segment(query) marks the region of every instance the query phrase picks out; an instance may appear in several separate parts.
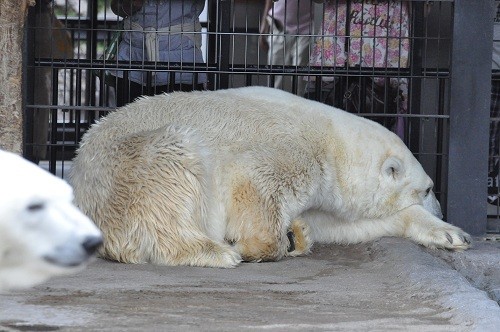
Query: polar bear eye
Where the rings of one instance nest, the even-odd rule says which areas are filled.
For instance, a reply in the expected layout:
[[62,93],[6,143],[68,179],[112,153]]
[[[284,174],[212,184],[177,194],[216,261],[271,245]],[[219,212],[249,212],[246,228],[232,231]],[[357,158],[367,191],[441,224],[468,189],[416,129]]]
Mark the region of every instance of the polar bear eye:
[[45,207],[44,203],[40,202],[35,202],[37,203],[32,203],[28,205],[26,209],[30,212],[36,212],[44,209]]

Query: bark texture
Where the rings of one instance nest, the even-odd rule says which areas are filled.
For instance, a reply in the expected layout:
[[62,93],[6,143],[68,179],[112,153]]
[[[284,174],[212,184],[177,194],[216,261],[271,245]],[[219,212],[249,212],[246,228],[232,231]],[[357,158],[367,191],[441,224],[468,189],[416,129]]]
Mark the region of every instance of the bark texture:
[[8,1],[1,0],[0,3],[0,148],[21,154],[23,146],[23,128],[22,89],[22,76],[23,64],[22,60],[23,40],[23,31],[28,7],[34,4],[34,0]]

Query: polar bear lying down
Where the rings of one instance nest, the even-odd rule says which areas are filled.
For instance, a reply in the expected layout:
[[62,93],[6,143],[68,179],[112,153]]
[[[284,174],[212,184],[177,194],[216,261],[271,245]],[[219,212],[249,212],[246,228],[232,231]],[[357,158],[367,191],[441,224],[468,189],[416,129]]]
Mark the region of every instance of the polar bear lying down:
[[44,281],[52,276],[74,272],[85,265],[91,256],[102,242],[101,234],[95,225],[72,204],[72,189],[67,183],[17,155],[0,150],[0,290],[32,286]]
[[416,159],[397,136],[376,123],[334,108],[275,89],[259,86],[225,90],[183,93],[179,92],[140,99],[110,114],[92,127],[83,138],[70,176],[75,192],[75,202],[103,231],[105,242],[100,253],[104,258],[129,263],[151,262],[157,264],[232,267],[242,261],[274,261],[286,256],[307,254],[314,242],[347,244],[373,240],[385,236],[405,237],[430,248],[465,249],[470,246],[470,236],[460,229],[442,221],[440,207],[432,191],[433,183]]

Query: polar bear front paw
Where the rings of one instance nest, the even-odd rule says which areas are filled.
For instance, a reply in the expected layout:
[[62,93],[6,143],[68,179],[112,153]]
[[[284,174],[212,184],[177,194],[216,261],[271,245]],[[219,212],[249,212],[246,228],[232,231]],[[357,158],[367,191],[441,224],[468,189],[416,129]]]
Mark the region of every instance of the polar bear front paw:
[[176,255],[163,255],[161,260],[157,259],[150,262],[162,265],[184,265],[205,267],[226,268],[235,268],[241,261],[241,256],[230,246],[226,244],[216,242],[211,240],[207,240],[197,244],[190,248],[190,250],[178,251]]
[[295,219],[292,223],[287,235],[289,239],[289,245],[288,250],[285,256],[293,256],[293,257],[310,253],[312,245],[312,241],[310,237],[310,230],[309,226],[300,219]]
[[221,248],[215,252],[216,254],[213,260],[212,267],[228,268],[233,268],[240,264],[242,260],[241,255],[232,248],[226,245]]
[[468,249],[471,245],[471,239],[470,235],[465,232],[458,227],[447,224],[445,225],[432,228],[426,235],[421,238],[419,242],[423,245],[429,248],[434,249],[446,249],[456,251],[462,251]]

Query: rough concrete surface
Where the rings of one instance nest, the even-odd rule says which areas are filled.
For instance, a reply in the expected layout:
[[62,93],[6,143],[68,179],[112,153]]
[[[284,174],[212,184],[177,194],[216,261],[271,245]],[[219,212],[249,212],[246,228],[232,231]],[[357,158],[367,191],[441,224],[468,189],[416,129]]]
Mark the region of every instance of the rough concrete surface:
[[[270,263],[247,263],[230,270],[192,267],[169,267],[149,265],[129,265],[97,260],[79,274],[55,279],[34,289],[0,295],[0,331],[243,331],[248,330],[305,331],[498,331],[500,326],[500,308],[485,292],[476,288],[463,276],[435,254],[403,239],[386,238],[370,244],[344,246],[328,245],[316,245],[311,255]],[[457,254],[446,253],[449,261],[456,260]],[[477,252],[484,250],[482,242]]]
[[458,253],[453,253],[446,251],[432,251],[432,254],[442,258],[469,280],[472,285],[487,292],[489,296],[500,304],[500,235],[492,236],[476,240],[473,247],[466,251]]

